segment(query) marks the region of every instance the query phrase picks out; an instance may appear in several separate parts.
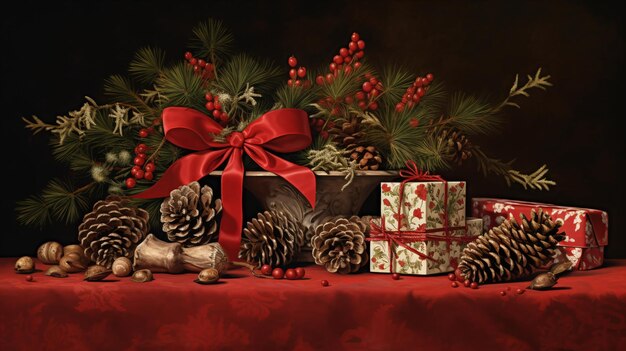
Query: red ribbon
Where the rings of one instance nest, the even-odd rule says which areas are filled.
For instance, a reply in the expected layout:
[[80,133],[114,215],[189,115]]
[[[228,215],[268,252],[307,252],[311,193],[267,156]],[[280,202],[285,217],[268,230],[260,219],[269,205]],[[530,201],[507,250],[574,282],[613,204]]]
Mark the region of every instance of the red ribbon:
[[244,152],[263,169],[279,175],[301,192],[313,208],[315,201],[316,186],[314,173],[308,168],[291,163],[272,154],[267,150],[281,153],[295,152],[306,148],[312,141],[307,113],[298,109],[281,109],[268,112],[251,123],[241,132],[233,132],[227,136],[225,142],[216,142],[213,137],[221,132],[223,128],[213,120],[199,111],[190,108],[176,107],[165,108],[162,114],[165,137],[168,141],[183,148],[197,151],[179,159],[170,166],[152,187],[134,196],[138,198],[156,198],[169,196],[170,191],[180,186],[202,178],[227,161],[221,180],[223,212],[220,226],[219,241],[231,260],[236,260],[239,252],[243,221],[242,198],[244,171],[242,157]]
[[[393,264],[395,252],[392,248],[392,242],[419,256],[422,260],[427,259],[435,261],[431,256],[424,254],[405,244],[404,241],[424,241],[428,240],[441,241],[446,241],[446,249],[449,253],[451,241],[457,241],[462,242],[471,241],[464,237],[460,238],[453,238],[449,235],[451,230],[465,229],[465,226],[459,227],[449,228],[448,223],[448,182],[439,175],[431,175],[427,170],[426,172],[420,171],[414,161],[408,160],[406,163],[406,169],[400,170],[399,175],[404,178],[400,184],[399,192],[398,221],[399,222],[398,229],[402,226],[402,212],[404,192],[404,188],[407,182],[420,181],[439,181],[444,183],[444,219],[443,228],[439,229],[426,229],[415,231],[399,231],[387,232],[385,229],[385,217],[381,218],[381,227],[372,224],[370,240],[383,240],[388,242],[388,246],[390,261],[390,272],[393,272]],[[443,236],[428,234],[435,232],[440,232],[443,231]]]

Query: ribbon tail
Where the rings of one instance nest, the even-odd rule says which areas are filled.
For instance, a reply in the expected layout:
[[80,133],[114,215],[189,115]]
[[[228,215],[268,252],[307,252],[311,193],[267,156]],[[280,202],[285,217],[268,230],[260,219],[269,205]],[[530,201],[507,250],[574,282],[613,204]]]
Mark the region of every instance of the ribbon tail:
[[179,159],[168,168],[154,185],[142,192],[134,195],[131,197],[144,199],[168,197],[171,191],[181,186],[201,178],[208,174],[220,165],[229,154],[230,149],[225,149],[221,150],[211,150],[190,154]]
[[222,217],[220,225],[219,243],[225,251],[230,261],[238,261],[243,223],[243,216],[242,201],[244,170],[242,158],[242,149],[233,149],[230,159],[222,175],[221,183]]

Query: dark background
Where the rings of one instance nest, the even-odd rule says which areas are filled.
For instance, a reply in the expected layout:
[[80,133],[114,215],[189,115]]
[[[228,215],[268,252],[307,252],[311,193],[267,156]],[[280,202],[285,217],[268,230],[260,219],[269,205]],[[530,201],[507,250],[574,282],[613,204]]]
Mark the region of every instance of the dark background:
[[460,90],[488,95],[498,101],[505,97],[516,73],[532,74],[541,66],[555,85],[546,92],[532,91],[531,99],[521,99],[522,110],[508,109],[506,124],[499,135],[474,139],[494,156],[517,159],[516,167],[529,172],[545,161],[559,185],[549,192],[525,191],[518,187],[509,188],[499,177],[484,178],[476,173],[473,165],[444,174],[450,179],[468,179],[468,196],[505,197],[603,209],[610,213],[610,240],[607,257],[626,257],[624,176],[619,168],[624,160],[624,31],[623,14],[611,5],[572,1],[528,2],[474,1],[398,1],[312,2],[280,1],[257,3],[212,1],[172,2],[102,2],[86,4],[58,1],[44,4],[21,0],[2,12],[2,64],[1,81],[3,189],[0,241],[0,256],[32,255],[41,242],[52,238],[66,244],[76,240],[76,228],[53,226],[41,231],[20,227],[15,222],[14,202],[39,191],[51,177],[63,175],[65,171],[51,159],[47,136],[33,135],[24,128],[20,116],[37,115],[51,123],[56,115],[81,107],[85,94],[103,102],[102,83],[108,75],[124,72],[136,49],[150,44],[167,50],[169,60],[183,58],[193,26],[209,17],[220,19],[234,32],[237,47],[254,55],[271,58],[287,69],[286,58],[295,53],[301,64],[311,67],[330,61],[339,48],[347,43],[352,32],[358,31],[367,44],[366,53],[374,61],[403,63],[418,73],[432,72],[452,91]]

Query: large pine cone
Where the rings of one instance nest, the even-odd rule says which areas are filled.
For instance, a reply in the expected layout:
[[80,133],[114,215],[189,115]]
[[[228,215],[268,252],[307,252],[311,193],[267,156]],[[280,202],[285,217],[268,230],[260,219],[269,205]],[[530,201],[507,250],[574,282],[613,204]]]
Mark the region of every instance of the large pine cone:
[[334,142],[338,145],[346,149],[352,149],[358,145],[365,136],[362,126],[363,117],[358,114],[350,111],[347,119],[340,119],[328,131],[329,134]]
[[170,193],[170,197],[166,198],[161,205],[160,211],[161,215],[162,229],[167,235],[169,240],[173,242],[179,242],[185,247],[202,245],[213,241],[217,238],[218,228],[218,222],[217,217],[222,208],[221,199],[216,199],[213,203],[213,192],[211,188],[205,185],[201,189],[198,182],[193,182],[188,185],[181,186]]
[[239,257],[258,267],[266,264],[276,267],[288,265],[297,255],[303,245],[304,231],[303,225],[294,218],[289,212],[273,210],[259,213],[256,218],[252,219],[243,230],[242,244],[240,250]]
[[358,216],[352,216],[350,219],[340,218],[321,224],[316,227],[314,236],[311,240],[312,250],[312,254],[316,264],[324,266],[328,272],[345,274],[356,272],[368,262],[367,247],[364,234],[367,230],[368,226]]
[[98,265],[110,268],[114,260],[119,257],[132,258],[135,248],[144,238],[148,231],[148,212],[142,209],[128,206],[129,200],[116,196],[110,196],[103,200],[99,201],[94,204],[92,212],[85,215],[78,229],[78,238],[81,246],[85,248],[85,255]]
[[553,222],[549,215],[540,209],[539,212],[532,211],[530,220],[521,214],[521,225],[512,217],[480,236],[465,248],[458,267],[465,278],[478,283],[483,283],[508,281],[526,277],[533,273],[537,268],[546,264],[552,259],[557,243],[565,238],[563,234],[558,232],[562,222]]
[[351,150],[348,150],[347,153],[349,160],[356,162],[358,169],[363,170],[377,170],[380,168],[382,161],[382,157],[374,146],[369,146],[365,147],[359,146]]

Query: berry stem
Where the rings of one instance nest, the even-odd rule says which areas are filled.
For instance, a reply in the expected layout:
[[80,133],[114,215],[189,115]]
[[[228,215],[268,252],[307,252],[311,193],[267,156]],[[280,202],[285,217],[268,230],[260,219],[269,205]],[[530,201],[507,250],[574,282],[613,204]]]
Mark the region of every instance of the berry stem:
[[158,153],[165,143],[166,139],[165,135],[161,140],[161,141],[155,150],[145,162],[146,164],[154,160],[158,154]]
[[233,264],[232,265],[241,267],[248,268],[253,276],[259,278],[271,279],[270,277],[257,273],[254,266],[250,264],[242,262],[233,262],[235,261],[229,263]]
[[75,195],[77,194],[88,190],[94,186],[95,184],[95,182],[92,182],[76,189],[70,194]]

